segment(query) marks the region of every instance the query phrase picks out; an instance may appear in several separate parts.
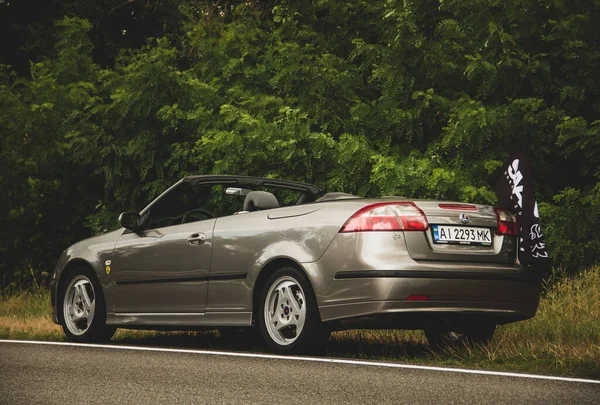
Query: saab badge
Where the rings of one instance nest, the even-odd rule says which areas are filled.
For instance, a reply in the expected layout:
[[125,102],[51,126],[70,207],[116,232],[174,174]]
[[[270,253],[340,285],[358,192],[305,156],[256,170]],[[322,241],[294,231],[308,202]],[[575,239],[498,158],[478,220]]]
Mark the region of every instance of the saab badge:
[[461,223],[466,224],[469,222],[469,216],[467,214],[463,213],[459,216]]
[[111,260],[106,260],[105,263],[105,270],[107,275],[109,275],[111,271]]

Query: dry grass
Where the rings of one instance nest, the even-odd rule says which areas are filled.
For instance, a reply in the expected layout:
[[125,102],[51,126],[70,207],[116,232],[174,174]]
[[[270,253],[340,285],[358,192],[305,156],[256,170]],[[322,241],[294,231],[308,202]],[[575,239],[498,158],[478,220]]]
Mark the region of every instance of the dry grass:
[[[486,346],[464,346],[442,349],[433,349],[428,346],[421,331],[371,330],[354,330],[333,333],[329,343],[327,356],[336,356],[396,360],[405,362],[552,374],[600,378],[600,266],[596,266],[575,278],[562,280],[553,285],[541,302],[535,319],[499,327],[492,343]],[[49,293],[42,290],[8,297],[0,297],[0,338],[25,339],[65,340],[61,329],[50,320]],[[169,346],[251,351],[264,349],[252,333],[228,331],[188,332],[164,332],[119,330],[113,339],[115,343],[130,343],[161,346]]]
[[600,378],[600,266],[596,266],[571,279],[562,279],[551,288],[541,302],[536,317],[524,322],[508,325],[502,328],[494,343],[501,351],[502,357],[525,355],[534,359],[545,359],[552,362],[557,369],[577,364],[590,370],[590,375]]
[[34,337],[37,339],[58,340],[62,339],[60,327],[52,322],[49,318],[43,317],[25,317],[25,318],[13,316],[0,316],[0,337],[13,339]]

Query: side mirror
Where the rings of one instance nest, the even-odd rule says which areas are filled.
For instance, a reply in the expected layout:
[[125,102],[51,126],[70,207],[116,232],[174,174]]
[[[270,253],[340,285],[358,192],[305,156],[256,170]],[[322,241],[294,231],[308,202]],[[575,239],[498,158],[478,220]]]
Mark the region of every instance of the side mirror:
[[119,219],[119,224],[123,227],[132,231],[136,231],[139,230],[139,221],[140,217],[138,213],[132,212],[125,212],[120,214]]

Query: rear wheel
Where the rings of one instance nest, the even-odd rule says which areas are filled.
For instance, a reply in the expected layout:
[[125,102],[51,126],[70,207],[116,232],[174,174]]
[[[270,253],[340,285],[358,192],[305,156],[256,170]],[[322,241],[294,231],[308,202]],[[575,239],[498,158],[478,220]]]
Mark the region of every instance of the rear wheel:
[[76,270],[70,275],[65,283],[65,287],[60,289],[61,294],[59,298],[59,320],[65,334],[70,341],[79,342],[97,342],[109,340],[117,329],[106,325],[106,307],[101,287],[94,273],[85,267]]
[[285,354],[296,353],[317,352],[323,350],[329,337],[330,331],[322,325],[319,316],[315,298],[309,283],[303,273],[292,267],[283,267],[274,272],[266,282],[262,291],[258,317],[261,333],[266,343],[272,351]]
[[486,344],[490,342],[495,332],[496,324],[484,324],[471,327],[461,333],[449,330],[437,328],[430,328],[425,330],[425,334],[430,345],[443,347],[462,343],[473,344]]

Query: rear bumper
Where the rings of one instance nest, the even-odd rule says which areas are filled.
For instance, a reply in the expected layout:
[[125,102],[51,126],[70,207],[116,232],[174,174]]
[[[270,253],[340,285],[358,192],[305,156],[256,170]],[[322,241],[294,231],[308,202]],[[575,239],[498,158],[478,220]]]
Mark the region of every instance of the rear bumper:
[[324,307],[319,308],[322,318],[335,329],[353,329],[357,328],[370,329],[425,329],[432,326],[447,325],[449,329],[459,330],[473,324],[482,323],[504,324],[532,318],[537,310],[537,304],[520,304],[489,302],[435,301],[412,302],[408,301],[371,301],[365,302]]
[[[505,240],[495,243],[493,251],[458,246],[436,247],[437,254],[431,253],[433,249],[422,232],[358,232],[337,234],[320,260],[309,263],[302,263],[312,284],[322,320],[337,323],[368,319],[372,321],[392,320],[393,328],[420,329],[426,322],[443,320],[457,324],[465,319],[488,322],[503,323],[534,317],[538,305],[541,280],[539,275],[515,263],[509,250],[503,248]],[[416,260],[407,248],[408,238],[421,238],[420,246],[429,249],[428,259]],[[462,254],[441,254],[446,249],[462,250]],[[422,301],[408,300],[412,296],[427,297]],[[376,327],[388,327],[381,323],[376,323]]]
[[[538,307],[540,292],[540,276],[528,270],[493,272],[377,270],[336,272],[329,295],[318,297],[319,309],[322,320],[350,327],[394,328],[421,329],[432,323],[444,322],[455,325],[464,322],[482,321],[502,324],[530,318],[534,316]],[[425,296],[428,300],[408,300],[410,296]]]
[[429,270],[367,270],[363,271],[340,271],[335,274],[334,279],[340,280],[345,279],[382,278],[405,278],[434,279],[457,280],[490,280],[536,282],[540,279],[539,275],[532,271],[513,271],[500,273],[482,272],[475,271],[465,272],[456,272]]

